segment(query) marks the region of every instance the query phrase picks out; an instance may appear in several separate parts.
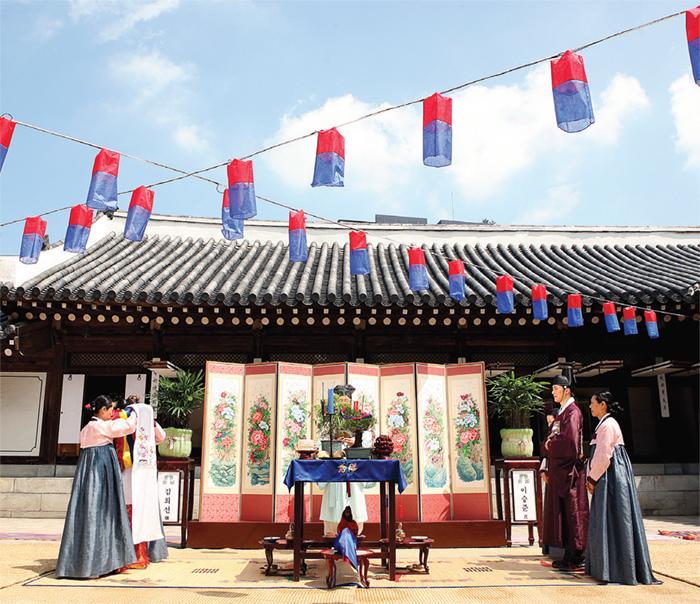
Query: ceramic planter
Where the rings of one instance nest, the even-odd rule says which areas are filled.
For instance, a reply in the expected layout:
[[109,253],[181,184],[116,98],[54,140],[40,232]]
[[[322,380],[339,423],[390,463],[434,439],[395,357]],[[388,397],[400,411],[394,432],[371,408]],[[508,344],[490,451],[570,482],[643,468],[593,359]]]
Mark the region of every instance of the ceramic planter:
[[191,455],[192,447],[192,430],[188,429],[169,428],[165,428],[166,437],[158,447],[159,455],[163,457],[182,458],[187,458]]
[[502,439],[501,448],[501,452],[504,457],[532,457],[533,453],[533,445],[532,440],[533,430],[529,428],[508,428],[500,430],[500,434]]

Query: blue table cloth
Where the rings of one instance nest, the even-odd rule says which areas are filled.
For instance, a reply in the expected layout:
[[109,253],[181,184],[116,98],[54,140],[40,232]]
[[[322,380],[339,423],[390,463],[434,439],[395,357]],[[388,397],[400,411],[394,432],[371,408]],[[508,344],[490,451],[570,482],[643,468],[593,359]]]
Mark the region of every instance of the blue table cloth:
[[380,482],[395,481],[400,494],[406,489],[407,483],[398,460],[292,460],[283,483],[291,490],[295,482]]

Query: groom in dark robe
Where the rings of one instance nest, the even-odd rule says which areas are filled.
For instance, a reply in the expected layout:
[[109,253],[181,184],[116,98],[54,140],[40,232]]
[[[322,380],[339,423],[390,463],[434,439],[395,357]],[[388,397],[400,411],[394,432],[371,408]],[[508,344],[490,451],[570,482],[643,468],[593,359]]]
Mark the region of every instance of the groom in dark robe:
[[552,566],[561,570],[580,570],[584,568],[589,520],[589,508],[586,490],[586,480],[585,463],[577,462],[581,453],[581,433],[583,422],[583,416],[573,397],[574,379],[572,369],[568,367],[563,370],[562,375],[556,376],[552,383],[553,398],[561,407],[544,444],[549,458],[548,468],[546,472],[547,494],[543,535],[543,542],[565,549],[564,559],[555,561]]

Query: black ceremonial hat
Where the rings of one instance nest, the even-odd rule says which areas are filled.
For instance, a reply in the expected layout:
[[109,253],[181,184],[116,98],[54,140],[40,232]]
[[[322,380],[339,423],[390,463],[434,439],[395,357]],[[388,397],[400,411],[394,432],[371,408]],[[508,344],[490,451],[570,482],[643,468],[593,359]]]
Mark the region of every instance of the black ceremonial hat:
[[555,376],[552,382],[552,386],[557,385],[562,386],[566,388],[572,388],[576,385],[576,380],[574,374],[572,366],[565,366],[562,370],[561,375]]

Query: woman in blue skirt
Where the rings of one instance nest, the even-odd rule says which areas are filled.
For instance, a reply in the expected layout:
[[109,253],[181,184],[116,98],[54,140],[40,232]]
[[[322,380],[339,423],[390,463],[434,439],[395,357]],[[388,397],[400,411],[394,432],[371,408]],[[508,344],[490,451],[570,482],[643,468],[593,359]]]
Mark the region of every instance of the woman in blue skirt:
[[80,433],[80,454],[73,482],[71,495],[65,521],[56,572],[56,577],[77,578],[96,578],[118,570],[136,561],[135,551],[124,498],[121,473],[112,439],[134,433],[137,423],[136,413],[132,413],[128,419],[112,420],[112,402],[107,396],[99,396],[91,403],[84,405],[83,419],[88,421]]
[[632,585],[649,584],[655,581],[653,575],[634,475],[625,448],[621,430],[617,418],[624,412],[608,391],[597,391],[591,399],[591,412],[599,421],[592,439],[587,482],[587,487],[592,496],[585,573],[601,581]]

